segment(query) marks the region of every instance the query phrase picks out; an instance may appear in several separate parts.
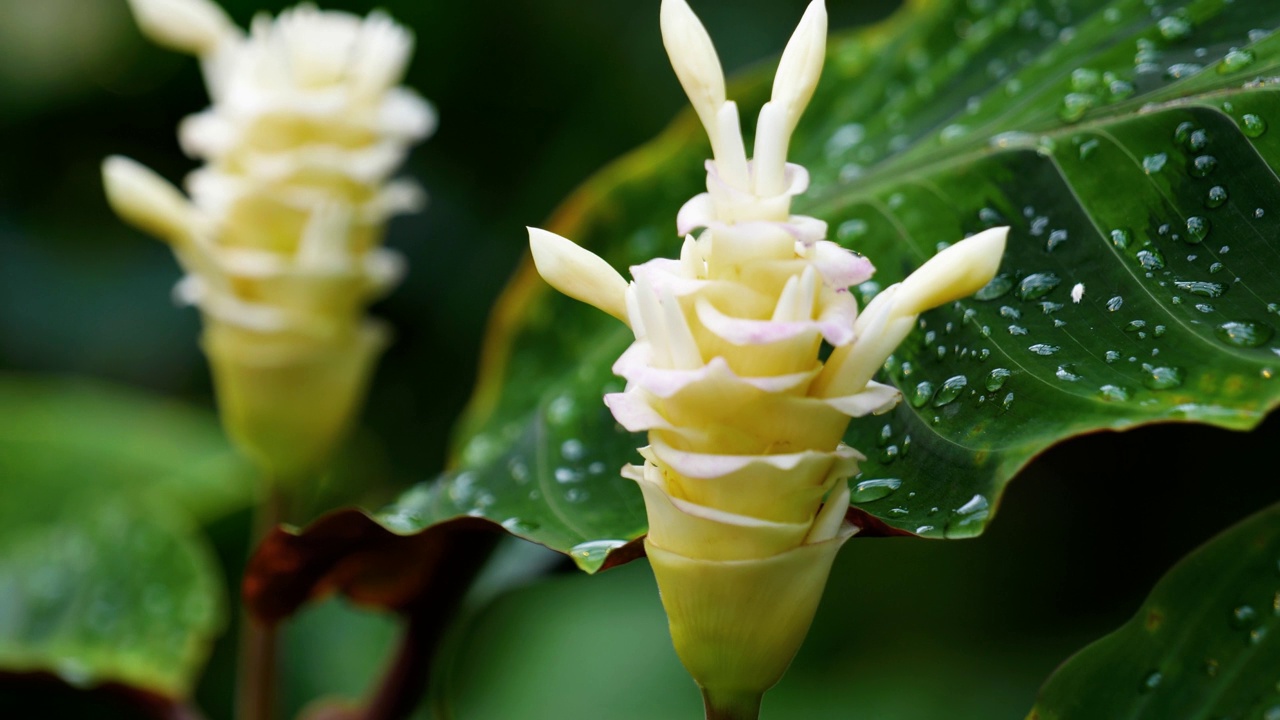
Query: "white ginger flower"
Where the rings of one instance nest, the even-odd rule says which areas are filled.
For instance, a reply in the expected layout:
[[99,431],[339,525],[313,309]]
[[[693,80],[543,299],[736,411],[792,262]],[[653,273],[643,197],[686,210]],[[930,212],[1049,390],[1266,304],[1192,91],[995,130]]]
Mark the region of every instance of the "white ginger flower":
[[128,158],[110,157],[103,165],[108,200],[124,219],[170,243],[187,274],[175,291],[179,299],[199,306],[205,320],[203,345],[213,368],[224,422],[236,440],[274,475],[291,479],[316,471],[354,413],[376,358],[387,342],[385,325],[365,316],[367,305],[397,284],[404,271],[401,255],[379,246],[385,223],[393,215],[421,208],[423,195],[412,181],[389,180],[413,144],[434,131],[435,113],[425,99],[399,84],[412,51],[412,33],[378,11],[365,18],[303,4],[276,17],[258,15],[246,35],[210,0],[129,0],[139,25],[156,43],[199,56],[213,105],[182,122],[179,135],[185,152],[207,163],[186,178],[190,199],[153,172]]
[[[868,261],[825,239],[826,222],[790,213],[791,200],[808,187],[805,168],[785,162],[790,137],[816,86],[823,63],[827,21],[822,0],[811,3],[783,54],[772,91],[758,121],[754,157],[747,159],[735,103],[725,98],[723,73],[708,35],[684,0],[662,0],[661,20],[664,41],[677,74],[710,138],[714,159],[707,162],[707,190],[678,211],[677,230],[686,235],[679,259],[655,259],[632,268],[630,284],[601,258],[555,234],[530,228],[531,251],[539,273],[555,288],[629,323],[637,339],[613,367],[627,382],[625,391],[604,398],[616,418],[627,430],[648,432],[649,445],[639,450],[646,462],[623,470],[643,491],[650,527],[646,543],[678,654],[721,717],[753,717],[761,694],[778,680],[806,635],[837,548],[858,529],[845,521],[850,499],[848,481],[863,455],[841,442],[850,418],[888,411],[901,399],[897,390],[871,379],[926,309],[967,296],[989,282],[998,268],[1008,228],[991,229],[943,250],[903,282],[884,289],[860,315],[849,287],[869,279],[874,269]],[[835,348],[825,363],[819,359],[823,342]]]

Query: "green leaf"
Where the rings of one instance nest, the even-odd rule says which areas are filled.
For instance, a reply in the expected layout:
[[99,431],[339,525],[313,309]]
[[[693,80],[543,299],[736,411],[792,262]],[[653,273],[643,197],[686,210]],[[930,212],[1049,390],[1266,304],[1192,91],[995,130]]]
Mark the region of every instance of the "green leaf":
[[[0,525],[0,669],[11,672],[50,671],[74,686],[89,687],[112,681],[177,699],[189,695],[212,640],[226,624],[220,568],[191,520],[162,508],[139,508],[120,502],[65,511],[58,520],[38,526]],[[57,502],[42,490],[21,493],[5,491],[0,502],[27,505]]]
[[[231,448],[213,415],[173,401],[150,397],[86,379],[56,379],[0,374],[0,478],[15,480],[0,483],[0,494],[13,491],[12,483],[74,485],[76,498],[87,495],[145,497],[175,504],[201,520],[212,520],[252,504],[256,490],[249,467]],[[0,501],[0,525],[41,522],[46,512],[57,512],[59,505],[25,507]]]
[[[1067,436],[1165,421],[1197,421],[1235,429],[1253,427],[1280,399],[1280,341],[1273,329],[1280,325],[1280,129],[1280,83],[1280,9],[1270,4],[1204,0],[1150,4],[1141,0],[918,0],[884,24],[831,41],[825,74],[793,144],[792,159],[810,168],[814,182],[795,210],[828,221],[831,237],[873,259],[879,274],[858,290],[862,300],[903,277],[945,244],[995,224],[1013,226],[1000,277],[976,296],[926,314],[883,373],[907,398],[890,416],[854,421],[845,440],[870,456],[855,484],[855,510],[899,531],[931,537],[969,537],[983,532],[1008,481],[1034,456]],[[632,339],[628,330],[599,311],[549,291],[526,263],[495,312],[479,386],[461,430],[456,472],[408,493],[380,517],[391,531],[408,534],[464,514],[486,518],[525,538],[571,554],[589,572],[608,563],[606,552],[645,531],[640,493],[616,475],[644,439],[621,434],[601,403],[601,394],[622,388],[608,368]],[[707,143],[688,112],[666,134],[602,172],[569,200],[547,227],[601,254],[617,268],[679,253],[673,218],[683,202],[701,190]],[[746,108],[756,107],[768,91],[772,67],[743,79],[731,93]]]
[[115,683],[174,700],[188,696],[213,640],[225,627],[225,592],[221,572],[199,524],[251,503],[254,489],[242,464],[235,458],[212,415],[88,381],[0,376],[0,550],[0,672],[50,672],[79,688]]
[[1276,505],[1231,528],[1183,559],[1159,582],[1135,617],[1120,629],[1089,646],[1068,660],[1047,682],[1027,720],[1054,720],[1075,718],[1156,719],[1173,718],[1280,718],[1280,690],[1274,670],[1280,666],[1280,594],[1277,570],[1280,559],[1280,505]]

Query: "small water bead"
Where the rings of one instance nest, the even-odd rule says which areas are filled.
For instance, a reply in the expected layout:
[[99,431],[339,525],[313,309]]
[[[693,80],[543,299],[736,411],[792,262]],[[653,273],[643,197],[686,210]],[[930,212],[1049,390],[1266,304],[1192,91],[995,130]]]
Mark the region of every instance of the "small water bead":
[[888,445],[891,440],[893,432],[891,424],[885,424],[880,431],[877,445],[882,448]]
[[1216,336],[1223,342],[1237,347],[1256,348],[1268,342],[1274,336],[1274,329],[1270,326],[1263,323],[1251,321],[1232,321],[1219,324],[1215,330]]
[[1081,143],[1078,149],[1079,159],[1081,160],[1085,160],[1093,154],[1100,145],[1100,141],[1098,139],[1094,138]]
[[1187,38],[1192,33],[1192,26],[1190,22],[1178,16],[1171,15],[1162,18],[1158,21],[1157,26],[1161,37],[1168,41],[1174,41]]
[[968,385],[968,380],[966,376],[962,375],[958,375],[947,379],[937,390],[932,400],[933,407],[942,407],[948,405],[958,398],[961,393]]
[[1068,232],[1063,229],[1058,229],[1051,232],[1046,243],[1046,251],[1051,252],[1068,240]]
[[1049,356],[1057,353],[1061,347],[1047,344],[1036,344],[1029,347],[1028,350],[1038,355],[1045,356]]
[[1227,287],[1220,283],[1205,281],[1188,281],[1176,280],[1174,284],[1176,288],[1202,297],[1217,298],[1222,296],[1226,291]]
[[1162,390],[1175,388],[1182,385],[1184,378],[1184,371],[1178,367],[1159,367],[1143,364],[1143,384],[1147,387],[1154,390]]
[[590,498],[590,492],[584,489],[577,487],[571,487],[564,493],[565,500],[571,503],[580,503],[585,501]]
[[1206,303],[1199,303],[1194,306],[1199,312],[1207,314],[1214,312],[1215,310],[1214,306],[1210,304]]
[[1010,324],[1007,329],[1010,335],[1018,336],[1027,335],[1028,333],[1027,329],[1021,326]]
[[586,453],[586,448],[582,441],[575,439],[570,439],[564,441],[561,445],[560,451],[562,456],[567,460],[573,462],[583,459]]
[[1010,392],[1003,399],[1001,405],[1003,411],[1008,411],[1012,404],[1014,400],[1014,393]]
[[528,466],[525,462],[518,458],[512,458],[508,463],[508,471],[513,480],[518,484],[522,485],[527,483],[529,479],[530,473]]
[[855,503],[864,503],[882,499],[893,494],[901,487],[902,481],[897,478],[877,478],[857,482],[854,486],[851,493],[851,501]]
[[1196,63],[1176,63],[1166,68],[1165,72],[1165,76],[1169,79],[1177,80],[1194,75],[1200,72],[1204,69],[1203,65]]
[[856,218],[842,222],[837,228],[836,236],[839,241],[851,241],[863,237],[868,232],[869,226],[865,220]]
[[1113,245],[1118,248],[1123,250],[1128,248],[1132,238],[1131,232],[1128,229],[1122,228],[1110,230],[1110,237]]
[[1189,121],[1184,121],[1177,125],[1174,132],[1174,140],[1177,144],[1185,146],[1191,134],[1196,128],[1195,124]]
[[1047,294],[1059,285],[1061,281],[1058,276],[1050,272],[1032,273],[1022,279],[1017,288],[1016,295],[1023,300],[1035,300]]
[[607,467],[603,461],[595,461],[588,465],[587,470],[590,475],[601,475],[606,471]]
[[911,398],[911,406],[918,408],[922,407],[931,400],[935,392],[935,387],[934,383],[927,381],[922,381],[916,385]]
[[1265,211],[1262,207],[1255,208],[1254,215],[1255,219],[1260,219],[1265,216]]
[[1165,259],[1162,253],[1154,247],[1140,249],[1136,254],[1136,258],[1141,266],[1146,270],[1151,271],[1157,271],[1165,268]]
[[1015,308],[1008,306],[1002,306],[999,311],[1000,315],[1006,319],[1017,320],[1021,318],[1021,312]]
[[1133,83],[1119,79],[1113,79],[1108,84],[1108,90],[1111,95],[1111,101],[1118,101],[1128,98],[1136,92],[1136,87]]
[[577,412],[576,402],[573,397],[566,395],[561,395],[551,401],[547,406],[546,415],[548,422],[555,426],[562,426],[573,420]]
[[1258,613],[1251,605],[1242,605],[1232,609],[1230,620],[1232,626],[1238,629],[1246,629],[1252,627],[1258,619]]
[[1215,274],[1221,271],[1224,267],[1223,263],[1219,262],[1213,262],[1209,267],[1209,271],[1211,274]]
[[541,527],[539,523],[522,519],[518,517],[514,517],[504,520],[500,523],[504,529],[515,534],[525,534],[537,531]]
[[1159,172],[1165,165],[1168,159],[1166,153],[1158,153],[1143,157],[1142,166],[1147,175],[1153,174]]
[[1082,379],[1082,376],[1076,372],[1075,365],[1069,363],[1058,366],[1055,374],[1058,379],[1067,382],[1076,382]]
[[1140,688],[1141,692],[1149,692],[1158,688],[1163,680],[1163,675],[1158,671],[1152,671],[1143,678]]
[[1059,117],[1063,122],[1072,123],[1079,121],[1098,101],[1098,97],[1091,93],[1072,92],[1064,96],[1059,112]]
[[1105,401],[1120,402],[1126,401],[1130,398],[1130,393],[1128,389],[1118,385],[1107,384],[1100,388],[1100,395]]
[[1156,325],[1154,329],[1154,336],[1158,338],[1164,336],[1167,330],[1166,325]]
[[1040,304],[1043,314],[1050,315],[1064,308],[1064,304],[1048,301],[1042,301]]
[[1196,129],[1190,133],[1187,139],[1186,144],[1187,149],[1193,152],[1199,152],[1207,146],[1208,142],[1208,133],[1203,129]]
[[897,445],[890,445],[881,451],[879,458],[880,462],[884,465],[892,464],[899,457],[899,449]]
[[1255,61],[1255,55],[1251,50],[1245,49],[1233,49],[1227,53],[1218,65],[1217,70],[1218,74],[1226,74],[1245,69]]
[[1000,390],[1004,385],[1011,374],[1011,370],[1004,368],[994,368],[988,374],[985,381],[985,386],[988,391],[994,392]]
[[1001,297],[1008,293],[1012,288],[1014,284],[1013,277],[1005,273],[997,275],[986,285],[975,293],[974,297],[979,300],[993,300]]
[[1190,170],[1190,174],[1195,177],[1202,178],[1207,176],[1215,170],[1217,166],[1217,161],[1215,157],[1210,155],[1201,155],[1194,158],[1191,164]]
[[1186,226],[1188,233],[1187,242],[1195,244],[1203,241],[1210,231],[1210,223],[1206,218],[1199,216],[1192,216],[1186,219]]
[[1124,331],[1128,333],[1133,333],[1138,332],[1145,328],[1147,324],[1145,320],[1136,319],[1131,321],[1124,327]]
[[1109,311],[1114,312],[1120,310],[1123,306],[1123,296],[1114,296],[1107,301],[1106,306]]
[[1223,186],[1217,185],[1210,188],[1204,204],[1207,208],[1214,209],[1221,207],[1228,199],[1228,194],[1226,190]]
[[1254,138],[1259,137],[1265,133],[1267,129],[1267,123],[1261,116],[1251,113],[1245,113],[1241,119],[1241,127],[1243,132],[1247,137]]
[[558,467],[553,472],[553,476],[556,482],[563,484],[568,484],[580,482],[583,478],[581,473],[569,467]]
[[1113,350],[1109,350],[1105,352],[1105,361],[1109,364],[1116,362],[1120,359],[1121,355],[1118,351]]
[[1040,216],[1033,219],[1029,228],[1029,233],[1034,236],[1042,236],[1048,228],[1050,220],[1047,216]]
[[1101,80],[1101,74],[1096,70],[1081,67],[1072,71],[1070,78],[1071,86],[1074,91],[1086,91],[1091,90],[1098,86]]

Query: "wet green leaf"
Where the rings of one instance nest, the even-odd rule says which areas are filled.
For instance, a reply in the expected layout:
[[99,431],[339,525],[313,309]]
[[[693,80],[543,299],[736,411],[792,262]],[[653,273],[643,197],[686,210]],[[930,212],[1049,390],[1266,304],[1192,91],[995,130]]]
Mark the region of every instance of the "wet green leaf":
[[0,549],[0,670],[7,673],[50,672],[73,686],[87,688],[110,682],[174,700],[188,696],[213,640],[225,625],[225,592],[221,572],[198,523],[247,505],[253,488],[210,414],[87,381],[8,376],[0,378]]
[[[9,672],[51,672],[73,686],[89,688],[110,681],[172,698],[187,697],[208,652],[209,645],[225,624],[224,588],[217,563],[194,523],[169,509],[113,503],[65,508],[57,519],[36,525],[0,525],[0,669]],[[25,490],[0,492],[0,502],[19,504],[66,503],[67,486],[51,497],[46,490],[29,486]]]
[[1183,559],[1157,585],[1132,621],[1073,656],[1046,683],[1028,720],[1068,720],[1076,718],[1159,719],[1178,717],[1280,718],[1280,690],[1274,670],[1280,665],[1280,579],[1276,569],[1280,554],[1280,508],[1278,504],[1230,529]]
[[[975,297],[929,313],[885,369],[906,399],[890,416],[854,421],[845,440],[870,456],[854,486],[856,507],[895,529],[928,537],[967,537],[983,532],[1008,481],[1037,453],[1070,435],[1164,421],[1197,421],[1238,429],[1252,427],[1280,398],[1280,304],[1280,136],[1269,126],[1280,120],[1278,9],[1224,0],[1176,2],[1108,1],[920,0],[881,26],[833,40],[824,77],[793,145],[792,158],[812,170],[813,186],[795,210],[828,221],[832,238],[869,256],[879,268],[875,280],[857,289],[864,301],[917,266],[943,245],[993,225],[1012,225],[1009,247],[999,278]],[[462,514],[488,518],[523,537],[569,553],[588,571],[601,567],[607,549],[644,532],[640,493],[616,475],[642,441],[619,433],[599,397],[622,386],[608,368],[631,340],[628,330],[603,313],[553,293],[526,266],[496,312],[480,385],[460,435],[456,472],[411,492],[381,516],[388,529],[406,534]],[[605,170],[568,201],[548,227],[593,249],[619,268],[679,252],[673,219],[682,203],[701,189],[706,142],[689,114],[654,142]],[[757,107],[768,88],[771,67],[740,82],[733,94],[745,108]]]

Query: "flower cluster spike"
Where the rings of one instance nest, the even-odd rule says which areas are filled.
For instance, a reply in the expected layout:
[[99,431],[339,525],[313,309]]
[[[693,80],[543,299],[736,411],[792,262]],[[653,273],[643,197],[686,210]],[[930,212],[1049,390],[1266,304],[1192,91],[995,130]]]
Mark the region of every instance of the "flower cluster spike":
[[[637,338],[613,367],[627,382],[625,390],[604,398],[617,421],[631,431],[647,431],[649,444],[639,450],[645,462],[622,469],[642,490],[649,521],[646,548],[668,615],[675,648],[718,716],[750,716],[762,693],[780,678],[807,632],[837,549],[859,529],[846,521],[850,479],[863,455],[840,441],[851,418],[886,412],[901,399],[898,390],[871,379],[925,310],[971,294],[989,281],[999,268],[1008,228],[994,228],[949,246],[901,283],[885,289],[860,314],[849,288],[872,277],[871,262],[825,239],[826,223],[791,213],[791,200],[808,186],[805,168],[785,162],[791,135],[816,86],[825,54],[826,14],[821,0],[811,3],[782,56],[771,98],[759,114],[754,157],[747,159],[734,103],[726,99],[720,65],[708,35],[684,0],[662,0],[661,29],[672,64],[711,140],[714,159],[707,162],[707,192],[690,199],[677,214],[677,231],[686,237],[678,259],[655,259],[631,268],[630,284],[600,257],[545,230],[529,229],[535,267],[552,286],[627,322]],[[825,363],[819,358],[824,342],[835,348]]]
[[402,256],[379,246],[387,218],[420,208],[424,196],[413,182],[389,179],[413,144],[433,132],[436,114],[426,100],[399,84],[412,51],[412,33],[379,12],[362,17],[303,4],[274,18],[260,14],[246,34],[211,0],[129,0],[139,27],[158,44],[199,57],[213,105],[183,121],[178,134],[184,151],[206,163],[186,179],[189,198],[145,166],[124,157],[107,158],[103,168],[108,199],[120,217],[169,243],[187,274],[174,292],[179,300],[198,306],[204,319],[203,347],[211,362],[225,426],[240,445],[274,477],[295,478],[317,471],[359,405],[370,372],[389,335],[385,325],[364,315],[368,304],[391,289],[404,273]]

